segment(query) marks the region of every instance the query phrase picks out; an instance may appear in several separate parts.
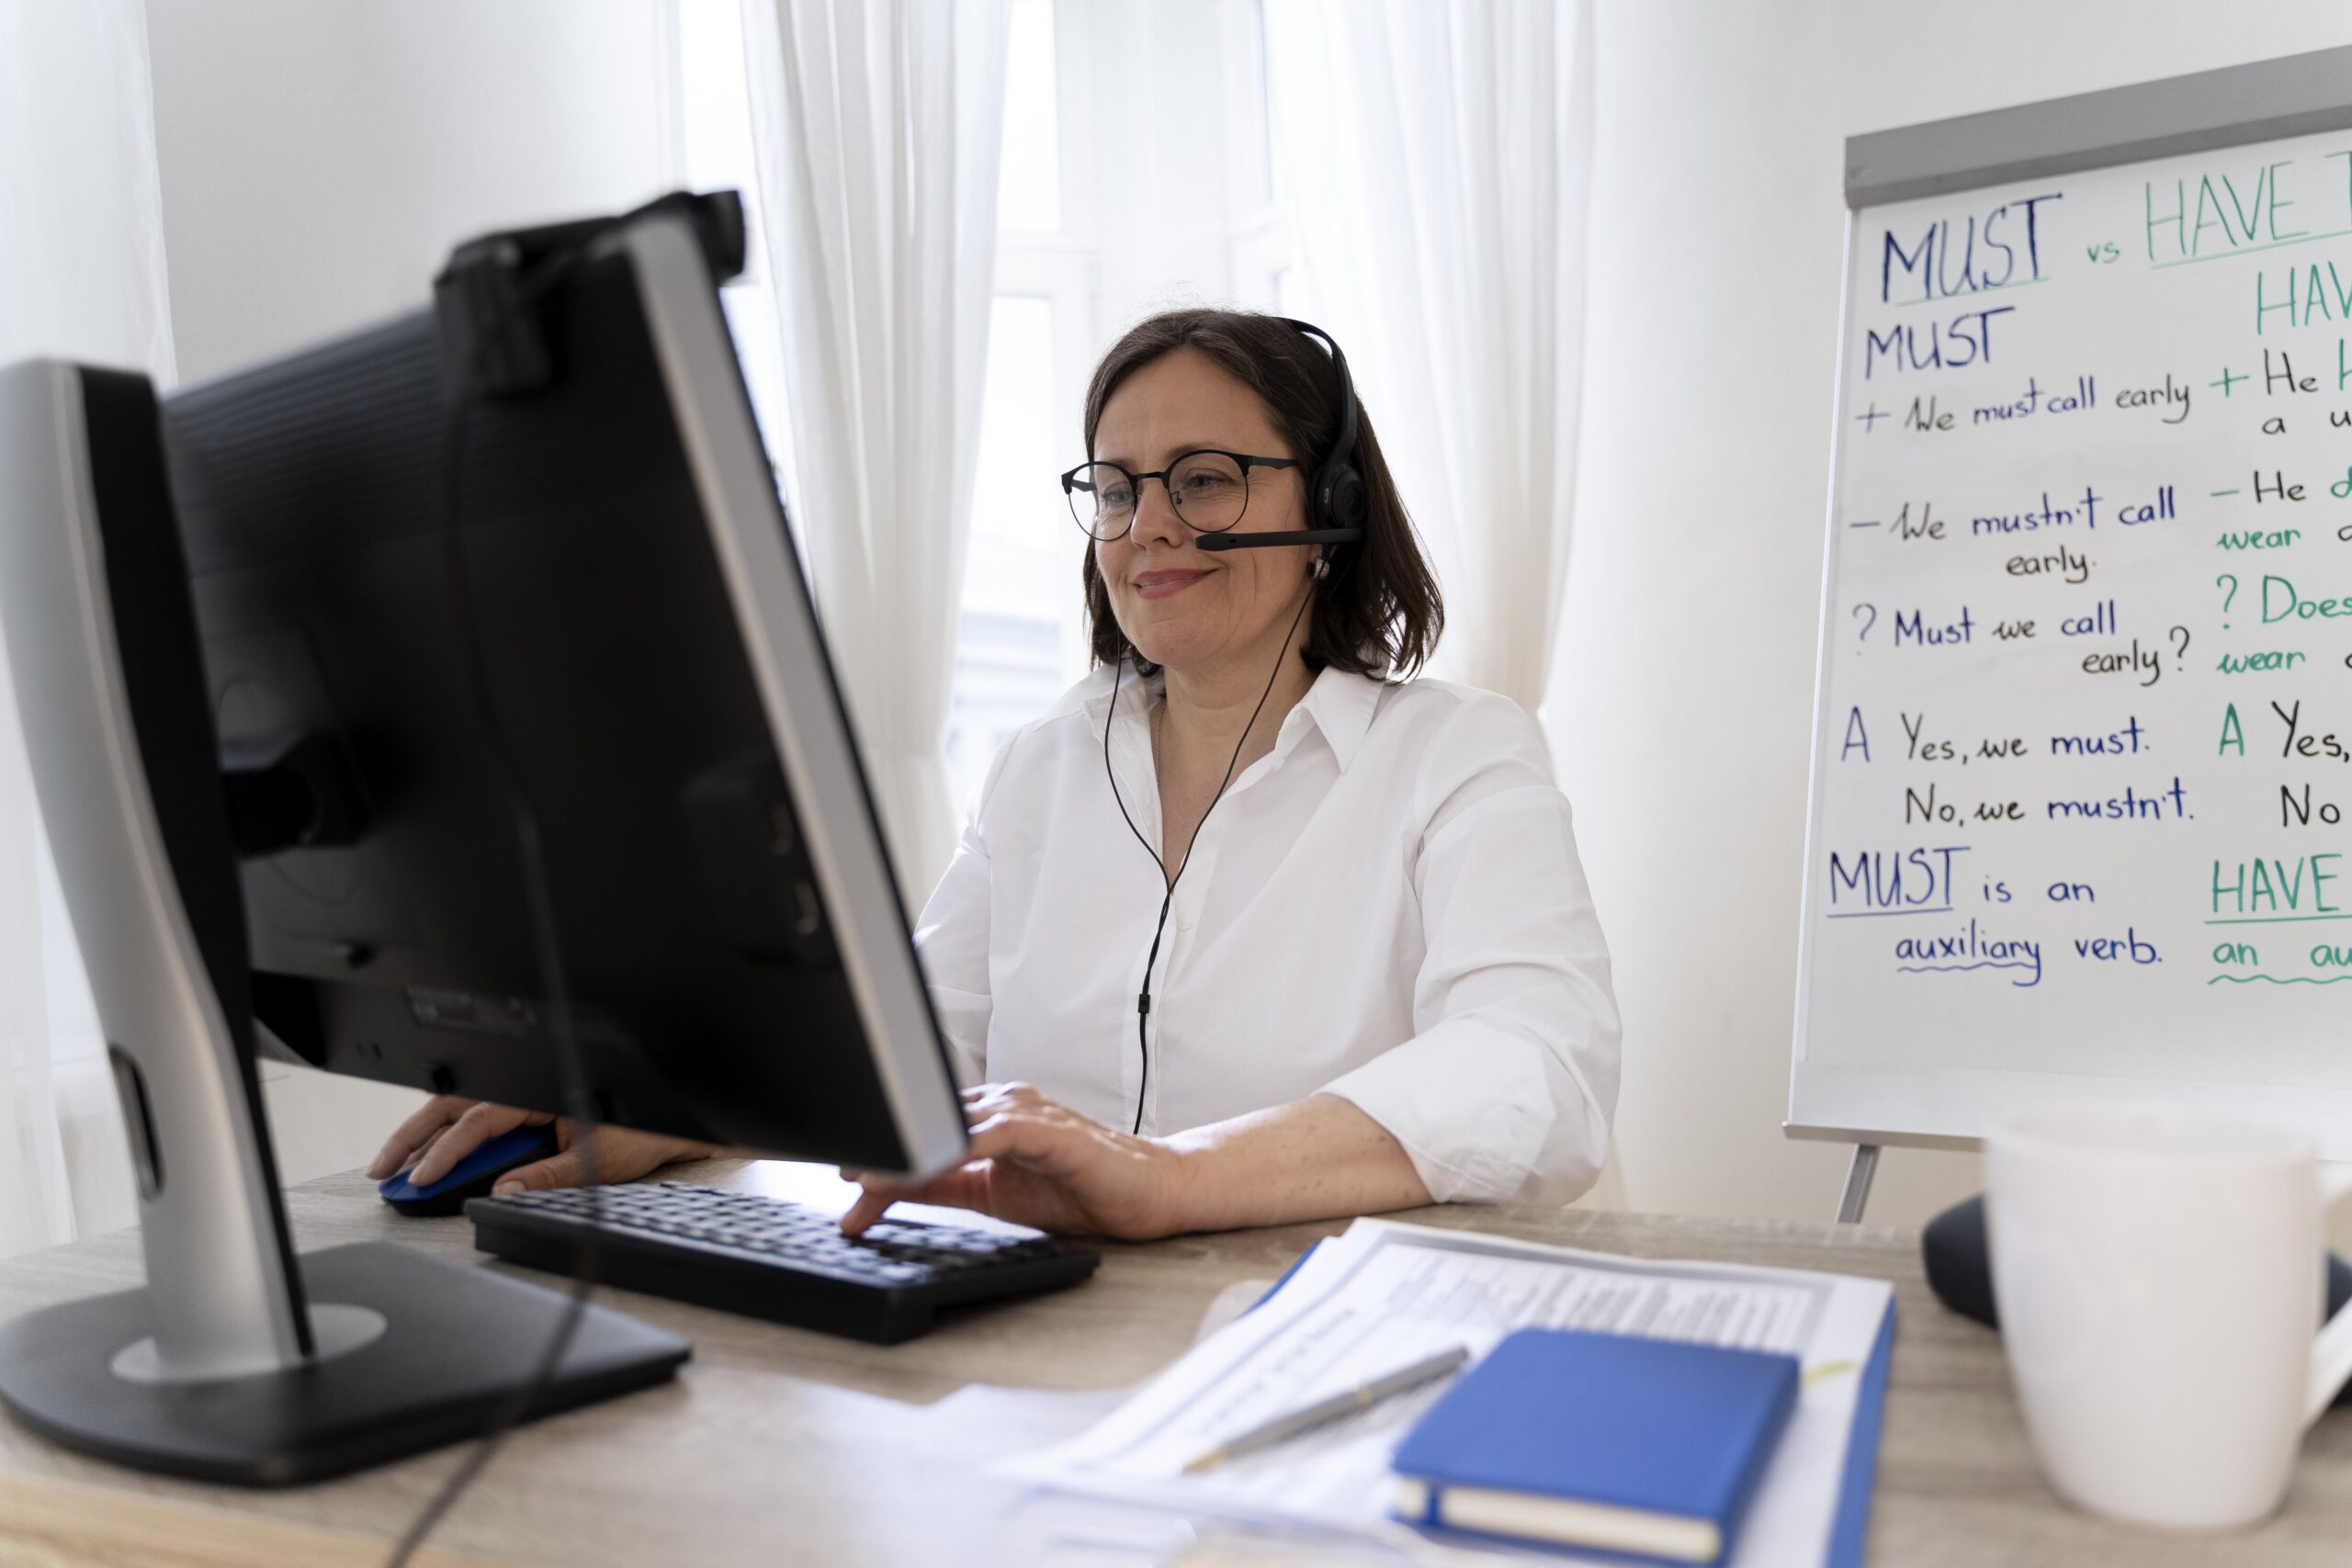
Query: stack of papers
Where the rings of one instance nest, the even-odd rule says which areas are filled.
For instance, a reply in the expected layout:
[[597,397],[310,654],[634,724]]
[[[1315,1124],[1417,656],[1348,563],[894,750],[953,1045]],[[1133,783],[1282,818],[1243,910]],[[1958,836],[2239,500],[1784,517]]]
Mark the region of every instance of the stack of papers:
[[1448,1384],[1441,1382],[1260,1451],[1188,1476],[1186,1463],[1255,1424],[1456,1344],[1481,1357],[1514,1327],[1578,1328],[1793,1353],[1804,1368],[1800,1401],[1741,1532],[1733,1564],[1827,1563],[1859,1546],[1838,1529],[1863,1382],[1889,1325],[1893,1293],[1886,1282],[1816,1273],[1706,1263],[1636,1260],[1464,1232],[1364,1220],[1312,1250],[1263,1303],[1203,1342],[1078,1439],[1003,1466],[1000,1472],[1046,1491],[1250,1526],[1351,1537],[1426,1557],[1426,1538],[1390,1517],[1392,1451]]

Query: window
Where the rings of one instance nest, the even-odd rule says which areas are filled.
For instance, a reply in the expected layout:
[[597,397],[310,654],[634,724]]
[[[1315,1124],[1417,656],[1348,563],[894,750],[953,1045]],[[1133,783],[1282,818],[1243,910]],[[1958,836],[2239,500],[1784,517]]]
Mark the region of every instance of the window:
[[945,747],[960,810],[973,800],[995,753],[1011,732],[1043,714],[1083,669],[1079,580],[1080,541],[1054,476],[1078,459],[1061,455],[1076,446],[1078,350],[1086,333],[1087,254],[1082,239],[1067,229],[1065,164],[1070,118],[1060,112],[1065,58],[1055,0],[1014,0],[1011,19],[998,209],[998,262],[983,396],[980,441]]
[[[1133,6],[1117,0],[1012,0],[998,206],[998,249],[974,495],[945,747],[959,807],[970,802],[1005,737],[1042,715],[1088,668],[1080,575],[1084,537],[1070,520],[1055,476],[1080,459],[1084,383],[1101,352],[1136,317],[1172,303],[1219,303],[1295,311],[1298,277],[1266,116],[1261,0],[1215,0],[1193,8]],[[756,203],[756,146],[746,83],[741,0],[672,0],[673,176],[700,188],[732,186]],[[748,270],[723,296],[758,415],[781,477],[791,468],[777,306],[756,220]]]
[[995,293],[978,476],[949,725],[949,762],[963,802],[971,801],[1004,737],[1042,715],[1089,667],[1080,577],[1084,545],[1054,476],[1082,458],[1080,421],[1085,383],[1098,356],[1136,317],[1173,303],[1225,303],[1268,310],[1291,303],[1295,274],[1267,133],[1260,0],[1224,0],[1188,15],[1103,0],[1014,0],[1010,34]]
[[1052,297],[1000,291],[993,300],[972,524],[958,626],[957,654],[946,744],[949,767],[962,800],[969,800],[1004,737],[1045,710],[1069,682],[1064,646],[1069,603],[1077,599],[1076,538],[1053,476],[1060,469],[1053,344],[1057,325]]
[[1052,0],[1014,0],[1010,20],[1002,162],[997,221],[1000,231],[1053,233],[1061,230],[1061,168],[1055,20]]

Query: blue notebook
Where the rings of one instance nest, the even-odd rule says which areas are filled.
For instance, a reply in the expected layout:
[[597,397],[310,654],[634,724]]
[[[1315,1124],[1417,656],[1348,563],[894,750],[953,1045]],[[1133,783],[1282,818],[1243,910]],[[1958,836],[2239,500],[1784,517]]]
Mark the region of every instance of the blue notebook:
[[1861,1568],[1894,1335],[1894,1306],[1891,1299],[1859,1391],[1826,1568]]
[[1679,1562],[1722,1562],[1797,1402],[1801,1366],[1789,1355],[1573,1330],[1523,1329],[1511,1334],[1424,1416],[1395,1454],[1397,1515],[1416,1524]]

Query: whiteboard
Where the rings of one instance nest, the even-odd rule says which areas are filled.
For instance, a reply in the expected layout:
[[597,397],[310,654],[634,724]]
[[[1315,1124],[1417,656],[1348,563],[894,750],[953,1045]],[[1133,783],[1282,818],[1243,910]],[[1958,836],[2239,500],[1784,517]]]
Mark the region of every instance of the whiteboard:
[[2329,1157],[2352,1157],[2352,127],[2216,144],[2067,169],[2013,155],[2007,178],[1973,185],[1949,169],[1914,183],[1932,190],[1849,210],[1789,1128],[1871,1142],[1980,1137],[2004,1108],[2035,1099],[2180,1097],[2302,1122]]

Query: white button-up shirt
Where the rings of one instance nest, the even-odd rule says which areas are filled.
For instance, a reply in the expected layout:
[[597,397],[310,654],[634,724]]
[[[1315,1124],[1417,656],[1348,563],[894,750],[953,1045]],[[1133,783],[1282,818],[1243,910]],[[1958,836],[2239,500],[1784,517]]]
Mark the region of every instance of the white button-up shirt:
[[[1120,1129],[1154,1134],[1188,1129],[1325,1092],[1351,1100],[1400,1142],[1435,1200],[1570,1199],[1593,1184],[1604,1158],[1619,1077],[1619,1027],[1603,939],[1574,844],[1569,813],[1535,725],[1508,698],[1436,680],[1389,684],[1328,668],[1284,719],[1272,750],[1236,777],[1204,821],[1176,889],[1150,989],[1148,1077],[1137,1043],[1137,997],[1166,884],[1114,802],[1103,759],[1112,672],[1100,669],[999,750],[955,857],[920,918],[916,939],[940,1018],[966,1082],[1026,1080],[1069,1107]],[[1121,683],[1108,760],[1136,829],[1158,849],[1163,833],[1148,719],[1163,684],[1130,676]]]

